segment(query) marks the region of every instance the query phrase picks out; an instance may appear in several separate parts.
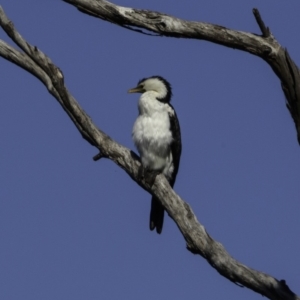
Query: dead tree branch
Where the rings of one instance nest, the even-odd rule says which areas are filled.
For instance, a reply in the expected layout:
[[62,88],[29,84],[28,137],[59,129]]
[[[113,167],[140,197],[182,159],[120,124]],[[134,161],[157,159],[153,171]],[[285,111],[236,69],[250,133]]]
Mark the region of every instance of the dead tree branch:
[[135,181],[144,189],[154,195],[159,199],[170,216],[174,220],[186,241],[188,250],[205,258],[209,263],[213,267],[222,275],[235,283],[246,287],[271,299],[300,300],[289,288],[284,280],[278,280],[264,273],[252,269],[242,264],[231,257],[220,243],[212,239],[203,226],[198,221],[190,206],[179,197],[171,188],[168,182],[163,175],[158,175],[152,187],[143,179],[138,178],[138,171],[140,164],[139,159],[136,154],[114,141],[102,131],[95,126],[90,118],[83,110],[69,92],[64,84],[64,77],[62,71],[56,66],[51,61],[47,56],[36,47],[31,45],[18,33],[13,24],[6,16],[0,6],[0,25],[14,43],[24,51],[22,52],[10,46],[5,42],[0,40],[0,56],[6,59],[29,72],[41,81],[66,112],[83,137],[92,145],[99,149],[100,153],[93,158],[96,160],[105,157],[110,159],[119,166]]
[[289,55],[287,49],[283,48],[276,40],[264,23],[257,9],[253,9],[253,13],[262,33],[261,36],[251,33],[240,31],[232,30],[222,26],[201,22],[186,21],[163,13],[145,10],[123,7],[114,4],[104,0],[62,0],[73,5],[82,12],[126,28],[140,32],[146,33],[140,30],[134,28],[141,28],[155,33],[160,36],[195,39],[208,41],[231,48],[241,50],[260,57],[269,64],[281,82],[282,89],[285,95],[286,101],[286,105],[294,121],[297,133],[298,142],[300,145],[300,76],[299,69]]

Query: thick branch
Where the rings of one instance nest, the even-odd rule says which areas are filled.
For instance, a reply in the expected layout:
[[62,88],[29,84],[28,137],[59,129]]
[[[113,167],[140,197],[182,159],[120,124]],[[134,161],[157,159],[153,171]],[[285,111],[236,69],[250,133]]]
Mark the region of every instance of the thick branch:
[[185,239],[187,243],[187,247],[192,253],[201,255],[222,275],[232,281],[247,287],[271,299],[287,299],[300,300],[289,288],[286,284],[284,280],[280,281],[264,273],[251,269],[232,258],[221,244],[210,237],[203,226],[199,223],[190,206],[179,197],[171,188],[168,182],[163,175],[157,176],[152,188],[144,179],[140,179],[138,175],[138,171],[140,164],[139,160],[136,154],[114,141],[102,131],[95,126],[92,121],[75,100],[64,85],[62,72],[51,61],[45,54],[25,41],[22,37],[15,29],[12,23],[8,20],[0,6],[0,25],[11,38],[24,52],[23,53],[0,41],[0,56],[1,56],[26,70],[41,80],[48,90],[56,99],[67,113],[84,138],[100,150],[101,154],[96,156],[95,159],[99,159],[103,157],[109,158],[126,171],[127,174],[143,188],[148,191],[159,199],[170,216],[174,220]]
[[123,7],[114,4],[103,0],[62,0],[71,4],[78,8],[82,12],[129,29],[136,27],[148,30],[163,36],[181,38],[189,38],[209,41],[215,43],[228,47],[245,51],[262,58],[270,65],[280,80],[286,99],[286,104],[294,121],[297,132],[298,141],[300,145],[300,77],[298,68],[288,54],[287,50],[280,45],[271,34],[269,28],[266,27],[257,9],[252,10],[259,26],[262,32],[262,36],[246,32],[233,30],[217,25],[201,22],[186,21],[169,15],[157,12]]

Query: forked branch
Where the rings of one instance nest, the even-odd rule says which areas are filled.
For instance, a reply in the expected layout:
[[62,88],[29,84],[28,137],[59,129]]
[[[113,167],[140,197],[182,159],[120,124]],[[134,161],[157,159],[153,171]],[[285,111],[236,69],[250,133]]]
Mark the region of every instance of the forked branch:
[[95,160],[105,157],[110,159],[123,169],[135,181],[143,188],[158,198],[172,219],[174,220],[186,241],[188,250],[205,258],[219,273],[233,282],[246,287],[271,299],[300,300],[300,298],[293,293],[286,284],[284,280],[278,280],[264,273],[252,269],[242,264],[231,257],[220,243],[212,239],[203,226],[198,221],[190,206],[179,197],[171,188],[164,176],[161,175],[157,176],[153,186],[151,188],[145,180],[138,177],[138,171],[140,164],[137,155],[128,149],[114,141],[102,131],[95,126],[90,118],[83,110],[69,92],[64,84],[64,79],[62,71],[56,66],[51,61],[42,51],[31,45],[17,32],[12,23],[6,16],[0,6],[0,25],[9,36],[13,42],[19,46],[23,51],[22,52],[10,46],[5,42],[0,40],[0,56],[8,60],[29,72],[39,79],[60,104],[85,139],[92,145],[99,149],[101,154],[95,156]]
[[255,18],[262,32],[261,36],[256,34],[234,30],[221,26],[202,22],[186,21],[163,13],[119,6],[104,0],[62,0],[73,5],[82,12],[123,27],[134,30],[141,28],[137,31],[144,33],[141,29],[153,32],[161,36],[204,40],[235,49],[239,49],[260,57],[268,63],[281,81],[281,85],[286,98],[286,105],[294,121],[297,133],[298,142],[300,145],[300,78],[299,69],[290,57],[286,49],[279,44],[264,23],[257,9],[253,10]]

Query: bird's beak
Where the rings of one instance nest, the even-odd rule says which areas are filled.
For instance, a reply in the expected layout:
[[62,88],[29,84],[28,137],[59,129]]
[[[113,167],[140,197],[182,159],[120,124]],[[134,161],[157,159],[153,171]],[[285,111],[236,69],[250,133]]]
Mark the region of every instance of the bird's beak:
[[129,93],[142,93],[146,91],[141,87],[134,87],[136,88],[129,89],[128,92]]

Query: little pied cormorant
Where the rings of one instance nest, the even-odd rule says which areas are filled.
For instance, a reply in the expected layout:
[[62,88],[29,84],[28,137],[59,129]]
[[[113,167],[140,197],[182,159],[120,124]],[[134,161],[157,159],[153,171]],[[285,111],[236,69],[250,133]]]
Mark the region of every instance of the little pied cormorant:
[[[172,94],[171,86],[168,81],[160,76],[152,76],[152,77],[141,79],[136,87],[127,91],[130,93],[142,93],[138,105],[139,115],[134,124],[132,135],[135,145],[141,157],[142,169],[153,174],[155,176],[159,173],[163,173],[173,188],[179,167],[182,144],[181,146],[181,138],[179,122],[175,111],[170,103]],[[150,230],[156,229],[157,233],[161,233],[163,225],[164,213],[164,209],[157,198],[152,197],[150,216]]]

